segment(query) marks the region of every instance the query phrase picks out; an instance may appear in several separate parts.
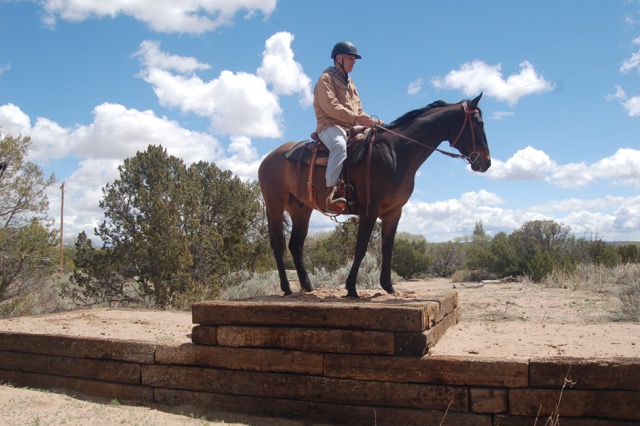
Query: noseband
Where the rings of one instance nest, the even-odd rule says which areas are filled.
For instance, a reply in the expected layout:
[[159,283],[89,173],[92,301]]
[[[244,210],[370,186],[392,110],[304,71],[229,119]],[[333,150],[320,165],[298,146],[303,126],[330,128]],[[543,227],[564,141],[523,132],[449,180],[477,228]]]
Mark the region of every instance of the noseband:
[[480,153],[477,151],[476,144],[476,138],[471,116],[479,111],[478,109],[470,110],[466,101],[463,101],[462,103],[465,115],[464,121],[460,130],[454,141],[449,144],[453,148],[460,138],[468,122],[469,123],[472,140],[472,151],[470,155],[466,159],[470,164],[474,164],[480,157]]

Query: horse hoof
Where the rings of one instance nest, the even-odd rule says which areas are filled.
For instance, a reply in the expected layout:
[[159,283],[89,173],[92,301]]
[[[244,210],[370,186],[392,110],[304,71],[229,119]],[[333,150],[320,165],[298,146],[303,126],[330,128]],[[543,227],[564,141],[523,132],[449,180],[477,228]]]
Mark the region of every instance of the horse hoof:
[[394,290],[393,286],[383,286],[383,289],[389,294],[395,295],[396,293],[395,288]]
[[294,293],[290,290],[286,291],[285,290],[283,296],[289,296],[293,294]]
[[359,297],[358,293],[355,291],[348,291],[347,295],[346,296],[347,298],[351,298],[358,299]]
[[308,293],[315,291],[313,285],[309,284],[307,285],[301,285],[301,291]]

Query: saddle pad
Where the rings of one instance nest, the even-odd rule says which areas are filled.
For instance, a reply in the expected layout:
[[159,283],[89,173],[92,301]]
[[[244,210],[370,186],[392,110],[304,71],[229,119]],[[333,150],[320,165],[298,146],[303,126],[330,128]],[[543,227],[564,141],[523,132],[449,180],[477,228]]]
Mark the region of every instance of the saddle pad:
[[[318,153],[316,157],[316,165],[323,166],[327,165],[329,151],[323,144],[310,140],[298,142],[295,146],[285,153],[285,157],[290,161],[295,162],[301,161],[304,164],[309,164],[312,156],[313,149],[317,146],[319,147]],[[347,154],[347,163],[350,165],[355,165],[363,160],[368,141],[364,140],[357,140],[353,143],[348,143]]]

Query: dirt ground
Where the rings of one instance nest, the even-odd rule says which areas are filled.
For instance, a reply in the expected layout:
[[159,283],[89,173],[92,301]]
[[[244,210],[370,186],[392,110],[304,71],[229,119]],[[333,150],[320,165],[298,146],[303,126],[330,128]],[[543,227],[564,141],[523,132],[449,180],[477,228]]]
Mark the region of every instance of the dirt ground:
[[[360,291],[361,295],[374,299],[394,297],[411,299],[446,290],[457,290],[462,317],[458,325],[448,329],[443,337],[430,351],[431,355],[494,357],[524,360],[537,357],[562,356],[594,359],[605,358],[640,358],[640,324],[615,321],[620,302],[606,295],[518,283],[453,284],[447,280],[434,281],[399,283],[397,296],[389,296],[380,291]],[[247,424],[256,425],[301,425],[297,422],[218,413],[207,413],[207,421],[192,415],[190,407],[177,407],[173,413],[151,407],[130,407],[108,402],[100,404],[54,393],[0,386],[0,423],[6,425],[85,425],[89,420],[92,424],[159,425]],[[137,310],[95,309],[51,315],[0,320],[0,330],[149,341],[176,345],[190,342],[191,312],[142,311]],[[323,291],[329,296],[342,296],[345,290]]]

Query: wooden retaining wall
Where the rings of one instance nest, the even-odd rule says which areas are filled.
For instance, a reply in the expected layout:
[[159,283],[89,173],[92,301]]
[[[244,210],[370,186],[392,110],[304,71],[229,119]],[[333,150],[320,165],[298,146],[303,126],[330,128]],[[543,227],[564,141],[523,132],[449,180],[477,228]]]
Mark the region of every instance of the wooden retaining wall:
[[[447,327],[458,320],[457,296],[446,296],[434,302],[370,304],[317,303],[312,306],[293,302],[246,302],[204,303],[193,306],[193,343],[179,346],[121,340],[0,332],[0,381],[21,386],[58,389],[127,402],[193,405],[212,410],[297,419],[314,423],[382,425],[543,425],[559,403],[560,424],[599,426],[640,424],[640,359],[597,360],[550,358],[521,361],[494,358],[430,356],[427,352]],[[565,386],[565,377],[573,383]]]

